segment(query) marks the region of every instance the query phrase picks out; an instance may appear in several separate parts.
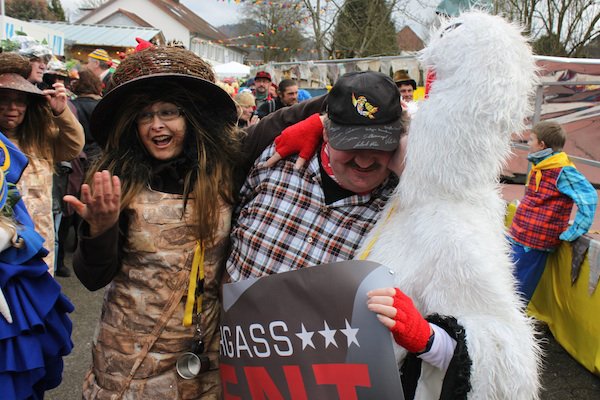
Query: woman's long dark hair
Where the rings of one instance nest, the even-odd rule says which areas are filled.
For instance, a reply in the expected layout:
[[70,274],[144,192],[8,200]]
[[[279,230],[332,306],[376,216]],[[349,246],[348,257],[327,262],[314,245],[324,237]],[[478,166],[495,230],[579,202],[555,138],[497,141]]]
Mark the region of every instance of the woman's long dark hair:
[[115,131],[110,133],[104,155],[91,170],[88,182],[95,171],[107,170],[121,179],[122,185],[121,211],[125,209],[132,203],[135,196],[150,185],[153,160],[138,138],[136,116],[142,109],[158,101],[172,103],[182,108],[186,122],[183,157],[187,166],[185,175],[183,192],[184,206],[191,200],[194,211],[191,226],[195,231],[196,238],[206,245],[210,244],[219,228],[221,209],[225,204],[233,205],[236,197],[234,178],[234,173],[240,158],[240,134],[234,123],[226,122],[222,116],[214,112],[214,106],[209,106],[209,99],[193,94],[177,84],[168,85],[156,85],[140,93],[130,96],[122,109],[115,110]]
[[24,116],[23,122],[17,127],[15,137],[18,141],[18,144],[21,151],[31,158],[43,159],[53,164],[54,152],[54,142],[58,134],[58,130],[53,122],[52,112],[45,97],[32,95],[29,93],[27,109]]

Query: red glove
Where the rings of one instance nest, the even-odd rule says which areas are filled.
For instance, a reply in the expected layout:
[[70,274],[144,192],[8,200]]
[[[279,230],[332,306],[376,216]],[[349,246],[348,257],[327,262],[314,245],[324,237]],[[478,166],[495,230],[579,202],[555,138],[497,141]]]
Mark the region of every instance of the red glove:
[[283,158],[287,157],[294,154],[299,154],[300,157],[306,160],[310,159],[315,153],[322,138],[323,128],[322,120],[317,112],[306,119],[291,126],[283,130],[281,134],[274,140],[276,152]]
[[390,329],[396,342],[410,352],[416,353],[424,350],[429,339],[431,329],[429,324],[415,307],[411,299],[396,287],[395,291],[393,307],[396,308],[395,325]]

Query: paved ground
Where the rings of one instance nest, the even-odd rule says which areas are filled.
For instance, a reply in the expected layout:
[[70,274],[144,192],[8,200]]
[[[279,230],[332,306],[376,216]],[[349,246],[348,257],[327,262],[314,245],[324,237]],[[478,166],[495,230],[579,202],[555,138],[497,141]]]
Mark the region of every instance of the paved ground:
[[[100,308],[103,296],[103,290],[91,293],[84,288],[74,276],[70,278],[58,278],[63,288],[64,293],[70,298],[75,305],[75,311],[71,316],[74,323],[73,339],[75,346],[73,353],[65,358],[65,366],[63,382],[58,388],[47,393],[46,400],[76,400],[81,398],[81,384],[91,362],[91,341],[100,313]],[[543,376],[544,391],[540,397],[544,400],[577,400],[600,399],[600,377],[593,375],[571,358],[553,338],[549,332],[544,332],[544,345],[546,356],[544,362],[545,369]]]
[[78,280],[75,276],[68,278],[58,278],[58,282],[63,286],[63,291],[75,305],[75,310],[71,315],[73,323],[73,330],[72,339],[74,343],[74,348],[72,353],[64,359],[65,364],[62,384],[57,388],[47,393],[45,399],[50,400],[72,400],[81,399],[81,390],[83,379],[91,363],[91,342],[100,314],[104,291],[89,292]]

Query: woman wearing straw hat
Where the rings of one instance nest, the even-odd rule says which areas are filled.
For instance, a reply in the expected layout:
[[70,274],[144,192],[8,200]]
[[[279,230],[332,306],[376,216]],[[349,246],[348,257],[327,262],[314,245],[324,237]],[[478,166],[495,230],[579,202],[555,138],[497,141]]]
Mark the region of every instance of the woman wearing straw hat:
[[52,210],[52,179],[54,164],[59,162],[73,160],[82,149],[84,144],[84,134],[83,129],[67,105],[67,95],[63,83],[55,83],[51,89],[41,91],[34,85],[24,80],[16,79],[15,75],[20,75],[26,79],[29,75],[31,68],[28,60],[14,53],[1,53],[0,58],[0,110],[0,131],[8,137],[29,159],[29,163],[19,184],[19,188],[38,231],[46,240],[44,244],[49,251],[45,259],[52,274],[54,263],[54,246],[55,234]]
[[105,152],[81,189],[81,201],[70,195],[64,198],[83,219],[73,264],[77,276],[88,289],[96,290],[108,285],[99,326],[93,342],[93,365],[84,382],[83,397],[87,399],[131,398],[146,399],[218,399],[221,395],[218,367],[219,345],[219,290],[222,262],[227,248],[232,204],[236,193],[234,173],[240,157],[240,134],[236,127],[237,114],[235,104],[229,95],[215,84],[215,77],[209,65],[188,50],[168,47],[154,47],[132,54],[124,60],[113,76],[113,89],[97,104],[91,119],[92,134]]

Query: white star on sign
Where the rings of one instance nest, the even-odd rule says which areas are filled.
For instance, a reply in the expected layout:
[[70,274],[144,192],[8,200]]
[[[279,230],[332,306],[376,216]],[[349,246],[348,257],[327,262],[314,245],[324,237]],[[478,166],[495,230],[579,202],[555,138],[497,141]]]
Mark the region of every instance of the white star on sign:
[[325,338],[325,348],[326,348],[330,345],[328,344],[332,344],[336,347],[339,347],[338,346],[334,338],[334,336],[336,332],[336,330],[331,330],[328,325],[326,321],[324,321],[324,325],[325,329],[318,332]]
[[306,331],[305,326],[301,323],[302,329],[301,333],[296,333],[296,337],[297,335],[302,341],[302,350],[303,350],[308,346],[313,347],[311,348],[315,349],[312,339],[313,334],[314,336],[314,332],[310,332]]
[[360,347],[359,343],[356,337],[357,334],[359,330],[358,328],[351,328],[351,327],[347,320],[345,320],[346,329],[340,329],[340,330],[347,338],[347,345],[349,348],[351,344],[354,343],[359,347]]

